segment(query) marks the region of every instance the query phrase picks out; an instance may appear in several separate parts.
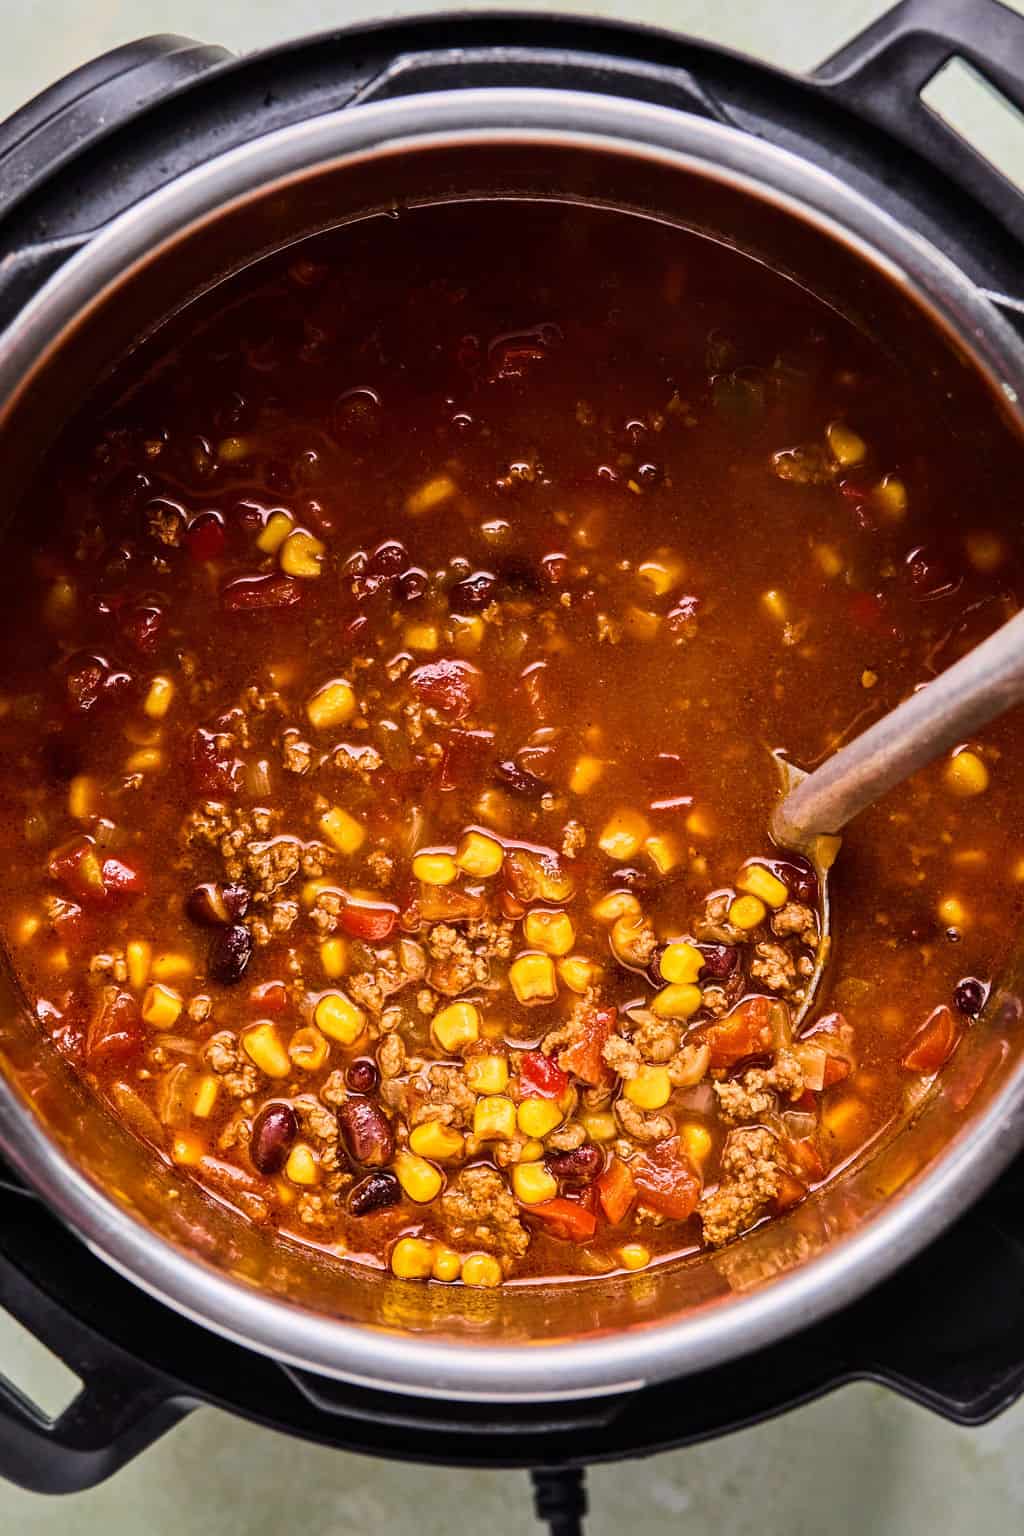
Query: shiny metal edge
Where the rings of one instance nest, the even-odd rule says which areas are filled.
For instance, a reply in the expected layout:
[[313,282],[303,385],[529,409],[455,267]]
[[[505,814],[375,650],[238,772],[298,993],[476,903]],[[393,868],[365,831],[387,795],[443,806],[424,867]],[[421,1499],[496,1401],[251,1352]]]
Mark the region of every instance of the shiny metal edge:
[[[985,1112],[918,1183],[853,1235],[761,1290],[671,1323],[655,1324],[610,1338],[524,1347],[452,1345],[334,1322],[255,1292],[154,1235],[87,1180],[58,1150],[4,1082],[0,1082],[0,1148],[58,1214],[107,1264],[180,1313],[248,1348],[319,1374],[382,1390],[482,1402],[543,1401],[634,1390],[642,1384],[703,1370],[791,1334],[860,1295],[925,1246],[988,1186],[1024,1143],[1024,1062]],[[171,242],[267,185],[292,183],[329,166],[457,144],[534,142],[601,150],[698,172],[747,193],[824,231],[895,281],[938,325],[964,345],[1018,424],[1024,428],[1024,348],[1008,323],[947,257],[832,176],[788,152],[727,127],[652,105],[582,93],[522,88],[428,94],[350,109],[280,130],[208,162],[121,215],[49,280],[0,339],[0,422],[26,376],[41,364],[73,318],[163,242]]]

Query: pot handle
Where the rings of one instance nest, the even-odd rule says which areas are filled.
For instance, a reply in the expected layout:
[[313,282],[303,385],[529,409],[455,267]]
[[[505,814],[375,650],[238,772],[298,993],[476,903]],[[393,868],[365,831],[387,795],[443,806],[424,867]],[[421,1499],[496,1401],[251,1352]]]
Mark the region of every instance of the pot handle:
[[812,76],[828,97],[850,108],[916,152],[986,208],[1019,242],[1024,242],[1024,197],[1000,171],[922,100],[920,93],[946,62],[958,59],[973,66],[986,82],[1019,111],[1024,113],[1024,17],[996,0],[903,0],[822,64]]

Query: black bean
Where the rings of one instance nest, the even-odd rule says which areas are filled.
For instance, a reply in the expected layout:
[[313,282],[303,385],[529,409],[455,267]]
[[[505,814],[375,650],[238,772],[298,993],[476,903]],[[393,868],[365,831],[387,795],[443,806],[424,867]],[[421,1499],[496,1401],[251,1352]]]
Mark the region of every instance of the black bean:
[[426,571],[420,568],[412,567],[401,574],[397,586],[397,594],[400,602],[407,603],[419,600],[426,594],[429,586],[429,577]]
[[367,562],[366,573],[375,576],[399,576],[409,563],[408,553],[403,545],[397,541],[387,541],[376,548]]
[[457,582],[449,591],[448,598],[449,612],[458,615],[468,615],[479,611],[489,606],[494,599],[498,581],[492,573],[484,571],[478,571]]
[[401,1201],[402,1191],[397,1177],[388,1170],[369,1175],[353,1187],[349,1195],[348,1204],[350,1212],[356,1216],[361,1216],[393,1206]]
[[636,472],[636,478],[639,483],[649,486],[660,484],[664,477],[664,472],[661,466],[651,461],[640,465]]
[[234,924],[222,929],[214,937],[209,951],[208,970],[211,979],[225,985],[235,984],[241,980],[252,955],[253,942],[250,930],[242,924]]
[[233,883],[222,887],[222,897],[230,919],[237,922],[245,916],[250,904],[251,895],[247,887],[239,883]]
[[731,976],[738,962],[739,953],[736,948],[722,944],[702,943],[697,946],[704,958],[699,979],[712,979],[721,980]]
[[816,908],[819,900],[819,890],[818,879],[813,866],[808,859],[798,853],[789,853],[784,856],[763,861],[767,866],[787,887],[792,897],[797,901]]
[[346,1100],[338,1110],[339,1129],[347,1152],[355,1163],[371,1167],[378,1167],[390,1162],[394,1154],[394,1135],[388,1119],[374,1103],[365,1099]]
[[227,924],[231,919],[223,898],[222,888],[217,883],[209,882],[197,885],[186,900],[186,912],[191,921],[200,926],[216,927]]
[[986,1002],[989,988],[986,983],[975,977],[965,977],[959,981],[954,990],[953,998],[955,1006],[960,1013],[968,1017],[975,1018],[980,1014]]
[[357,1094],[366,1095],[372,1093],[376,1088],[381,1078],[376,1064],[372,1061],[364,1058],[351,1063],[346,1072],[346,1085],[350,1091]]
[[512,760],[507,760],[498,764],[495,770],[496,776],[502,786],[513,793],[524,797],[539,798],[548,792],[548,787],[544,781],[528,771]]
[[273,1103],[264,1107],[255,1118],[252,1128],[249,1152],[252,1163],[261,1174],[271,1176],[279,1172],[283,1166],[297,1134],[298,1127],[296,1114],[288,1104]]
[[549,1155],[546,1160],[548,1168],[557,1179],[571,1183],[588,1183],[599,1173],[603,1165],[603,1156],[599,1148],[592,1144],[585,1144],[573,1150]]

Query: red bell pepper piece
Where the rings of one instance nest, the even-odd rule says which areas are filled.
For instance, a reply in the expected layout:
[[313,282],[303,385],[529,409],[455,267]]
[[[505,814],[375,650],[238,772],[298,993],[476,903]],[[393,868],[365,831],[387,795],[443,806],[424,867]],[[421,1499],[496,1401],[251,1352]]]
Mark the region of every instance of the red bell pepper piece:
[[828,1088],[842,1081],[850,1074],[851,1064],[844,1058],[827,1054],[824,1068],[823,1081],[823,1088]]
[[238,578],[226,584],[221,590],[220,598],[222,608],[228,612],[261,612],[287,609],[299,604],[303,597],[303,589],[300,582],[284,574],[274,573],[265,575]]
[[350,902],[343,907],[338,919],[339,925],[350,936],[369,942],[380,942],[390,937],[398,922],[399,915],[398,908],[391,904],[366,904]]
[[780,1212],[789,1209],[797,1204],[805,1198],[809,1192],[807,1186],[798,1179],[784,1170],[780,1170],[778,1191],[774,1198],[773,1203],[775,1209]]
[[569,1078],[552,1059],[539,1050],[522,1052],[519,1058],[520,1085],[523,1095],[559,1099],[569,1086]]
[[480,700],[483,689],[483,677],[479,670],[469,662],[449,657],[420,665],[409,675],[410,684],[424,704],[436,709],[450,719],[459,720],[469,715]]
[[633,1161],[631,1169],[642,1204],[672,1219],[685,1220],[694,1212],[700,1198],[702,1183],[691,1162],[680,1150],[678,1140],[674,1138],[650,1147]]
[[944,1005],[939,1005],[914,1035],[901,1063],[904,1069],[913,1072],[930,1075],[938,1071],[951,1054],[958,1040],[957,1028],[950,1009]]
[[488,758],[494,752],[494,733],[486,730],[469,731],[453,729],[447,735],[440,773],[439,787],[443,792],[463,788],[479,776]]
[[614,1157],[595,1182],[601,1208],[608,1222],[616,1226],[625,1219],[637,1196],[637,1186],[628,1165],[618,1157]]
[[541,1219],[551,1235],[573,1242],[586,1242],[594,1236],[597,1223],[595,1215],[579,1203],[563,1197],[556,1198],[527,1207],[528,1213]]
[[613,1075],[603,1058],[603,1047],[614,1030],[617,1010],[593,1008],[584,1013],[577,1037],[559,1052],[558,1063],[561,1068],[592,1087],[610,1083]]
[[770,1021],[770,1000],[762,995],[741,1002],[727,1017],[707,1028],[703,1035],[711,1051],[710,1065],[714,1068],[729,1068],[745,1058],[765,1053],[772,1048],[772,1033]]
[[79,901],[96,906],[111,904],[145,893],[145,881],[139,871],[118,858],[110,857],[101,860],[92,838],[84,835],[59,849],[52,855],[48,866],[51,877],[57,880]]
[[284,1012],[288,1003],[288,993],[285,984],[278,979],[253,986],[249,993],[249,1002],[257,1012],[276,1015]]
[[226,534],[223,520],[219,513],[210,511],[202,513],[190,521],[185,534],[185,543],[191,558],[199,564],[219,558],[223,554],[226,541]]
[[136,1055],[142,1046],[144,1035],[138,1004],[132,995],[113,986],[108,986],[101,989],[95,1008],[86,1029],[85,1050],[87,1064],[93,1068],[108,1063],[125,1061]]
[[790,1161],[812,1182],[816,1182],[825,1177],[825,1169],[818,1147],[812,1138],[803,1138],[799,1139],[785,1138],[783,1142],[783,1148]]

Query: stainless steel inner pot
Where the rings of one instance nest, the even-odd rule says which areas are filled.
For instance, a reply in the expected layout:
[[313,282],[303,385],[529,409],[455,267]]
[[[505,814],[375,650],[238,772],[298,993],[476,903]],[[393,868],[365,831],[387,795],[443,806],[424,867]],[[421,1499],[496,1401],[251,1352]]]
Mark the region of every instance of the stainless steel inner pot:
[[[616,1279],[480,1291],[407,1284],[273,1240],[210,1200],[173,1168],[136,1147],[131,1180],[123,1176],[125,1133],[78,1084],[37,1032],[10,973],[0,978],[0,1148],[65,1221],[108,1263],[177,1310],[257,1351],[351,1382],[415,1394],[503,1401],[568,1398],[613,1392],[712,1366],[798,1329],[863,1292],[933,1238],[998,1174],[1024,1141],[1021,1005],[1014,964],[916,1120],[818,1197],[722,1252]],[[166,186],[116,220],[55,274],[0,341],[0,426],[8,510],[39,454],[98,376],[170,313],[223,276],[282,244],[373,211],[474,196],[566,198],[635,209],[742,247],[809,285],[912,362],[924,390],[941,364],[948,412],[981,453],[1020,455],[1024,422],[1024,347],[989,303],[941,253],[811,163],[729,128],[637,102],[570,92],[492,89],[416,96],[319,117],[249,143]]]

